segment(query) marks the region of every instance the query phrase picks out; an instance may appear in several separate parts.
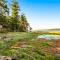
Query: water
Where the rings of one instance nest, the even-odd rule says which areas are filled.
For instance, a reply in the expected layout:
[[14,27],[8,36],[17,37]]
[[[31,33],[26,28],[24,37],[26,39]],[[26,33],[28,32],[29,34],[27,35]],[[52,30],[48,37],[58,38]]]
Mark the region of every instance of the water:
[[42,34],[43,35],[39,35],[38,38],[43,38],[51,40],[52,39],[60,39],[60,35],[54,35]]

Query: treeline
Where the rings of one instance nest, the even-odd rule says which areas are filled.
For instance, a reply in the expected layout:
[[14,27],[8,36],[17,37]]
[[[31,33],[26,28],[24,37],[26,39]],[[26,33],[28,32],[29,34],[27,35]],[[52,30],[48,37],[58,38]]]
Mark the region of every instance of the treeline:
[[[19,5],[17,1],[18,0],[11,0],[13,1],[10,0],[11,2],[10,6],[8,6],[8,1],[6,0],[0,0],[0,31],[12,31],[12,32],[16,31],[23,32],[27,32],[27,31],[32,29],[29,24],[26,18],[25,14],[21,14],[19,15],[20,10]],[[10,8],[10,9],[9,10],[9,8]]]

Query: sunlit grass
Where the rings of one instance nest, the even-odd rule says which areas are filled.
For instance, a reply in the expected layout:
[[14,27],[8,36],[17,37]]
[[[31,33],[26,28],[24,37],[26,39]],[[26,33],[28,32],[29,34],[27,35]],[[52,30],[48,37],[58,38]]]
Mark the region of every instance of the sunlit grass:
[[[4,34],[0,33],[0,36],[6,36],[8,38],[12,38],[9,40],[4,39],[0,40],[0,55],[4,56],[8,56],[15,57],[19,60],[55,60],[55,56],[51,53],[53,53],[53,51],[51,52],[49,48],[51,47],[51,44],[50,44],[52,41],[43,42],[36,39],[40,34],[41,33],[37,34],[39,33],[28,33],[20,32],[22,33],[16,32],[13,33],[12,32],[6,33],[5,34],[3,33]],[[48,50],[47,51],[47,49],[48,49]]]

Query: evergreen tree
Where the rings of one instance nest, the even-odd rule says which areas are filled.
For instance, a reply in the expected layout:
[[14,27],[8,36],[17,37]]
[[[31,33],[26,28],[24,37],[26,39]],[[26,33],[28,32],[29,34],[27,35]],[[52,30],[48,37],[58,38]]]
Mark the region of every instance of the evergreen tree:
[[18,18],[19,8],[17,0],[13,0],[11,5],[12,7],[12,24],[11,22],[12,26],[12,28],[11,26],[12,30],[16,31],[14,30],[18,30],[18,21],[19,19]]
[[2,25],[4,27],[8,26],[7,25],[7,21],[6,17],[9,12],[8,6],[7,5],[7,1],[5,0],[0,0],[0,25]]
[[6,16],[7,13],[9,13],[9,10],[7,5],[7,1],[5,0],[0,0],[0,14],[2,14]]
[[25,15],[23,14],[21,15],[20,26],[20,31],[27,32],[25,31],[29,31],[28,30],[29,23],[28,23]]
[[[28,22],[27,21],[26,17],[23,13],[21,16],[19,14],[19,9],[20,11],[19,6],[17,0],[12,0],[11,5],[11,9],[10,13],[11,11],[11,16],[7,15],[9,14],[9,10],[7,2],[7,0],[0,0],[0,26],[4,27],[3,28],[4,30],[4,28],[10,31],[19,31],[23,32],[24,30],[24,32],[28,31],[29,26],[30,27]],[[20,18],[20,22],[19,19],[19,17]]]

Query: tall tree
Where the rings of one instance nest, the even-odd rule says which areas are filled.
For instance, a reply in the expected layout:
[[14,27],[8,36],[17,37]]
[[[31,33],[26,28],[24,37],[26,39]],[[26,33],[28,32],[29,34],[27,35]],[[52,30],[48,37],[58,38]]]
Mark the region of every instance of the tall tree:
[[28,23],[25,15],[23,14],[21,15],[20,26],[20,31],[27,32],[25,31],[29,31],[28,30],[29,23]]
[[7,5],[7,1],[5,0],[0,0],[0,14],[7,15],[5,14],[9,13],[9,10]]
[[12,7],[12,30],[17,30],[18,28],[18,19],[19,7],[17,0],[13,0],[11,5]]
[[5,0],[0,0],[0,24],[4,26],[6,26],[7,20],[6,21],[6,16],[9,12],[9,10],[7,5],[7,1]]

